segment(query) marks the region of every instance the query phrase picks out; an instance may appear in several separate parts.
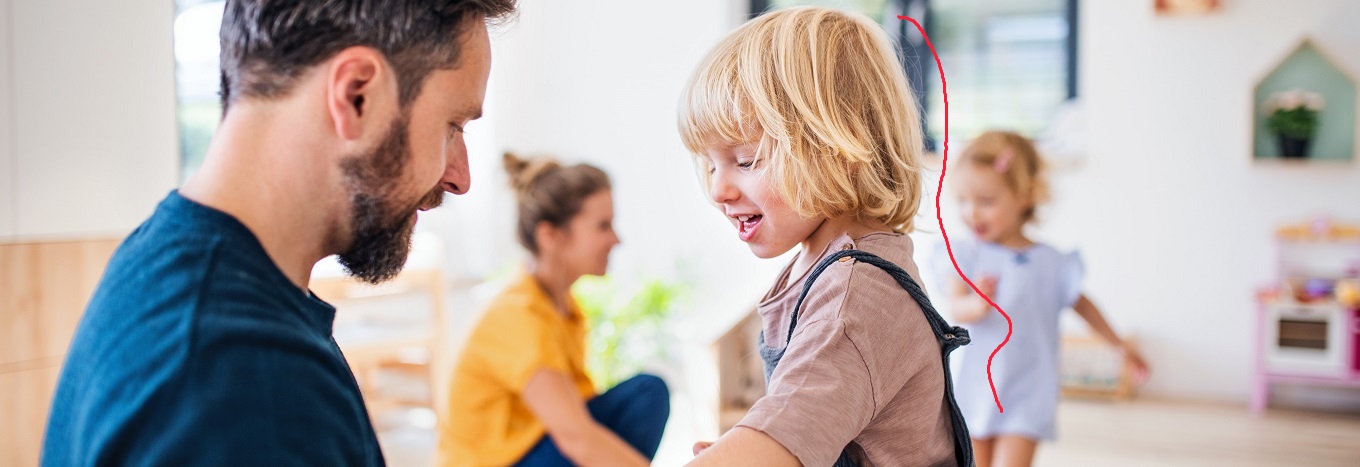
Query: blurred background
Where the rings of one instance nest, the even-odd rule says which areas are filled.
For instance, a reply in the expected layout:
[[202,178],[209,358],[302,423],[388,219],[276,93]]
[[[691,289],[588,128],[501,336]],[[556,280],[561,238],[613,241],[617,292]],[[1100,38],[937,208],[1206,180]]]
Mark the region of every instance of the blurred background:
[[[1041,445],[1039,465],[1360,465],[1360,170],[1356,163],[1356,85],[1360,66],[1360,3],[1349,0],[693,0],[683,2],[602,0],[522,0],[518,19],[493,31],[493,65],[484,118],[467,127],[473,190],[420,217],[415,251],[402,278],[384,287],[362,287],[345,280],[332,262],[318,264],[313,289],[341,309],[335,331],[368,397],[387,457],[393,465],[429,465],[434,444],[441,377],[485,301],[525,258],[513,235],[514,203],[499,162],[503,151],[595,164],[612,175],[619,235],[608,277],[587,279],[577,289],[592,321],[590,369],[601,386],[643,369],[666,377],[674,395],[672,418],[656,465],[683,464],[693,441],[718,437],[761,392],[752,309],[788,258],[755,259],[706,200],[675,127],[680,90],[704,53],[726,33],[762,10],[818,3],[861,12],[880,22],[902,51],[933,152],[916,239],[918,264],[928,265],[941,239],[934,203],[944,145],[955,152],[983,129],[1010,129],[1034,138],[1051,164],[1054,194],[1032,236],[1063,250],[1080,250],[1087,264],[1087,288],[1119,332],[1136,339],[1154,370],[1147,384],[1134,387],[1117,357],[1087,339],[1084,325],[1066,321],[1058,442]],[[219,1],[0,0],[0,415],[0,465],[35,465],[51,393],[73,330],[109,255],[121,240],[198,167],[221,112],[217,103]],[[1269,120],[1288,99],[1322,100],[1315,136],[1302,154],[1284,147]],[[899,14],[923,21],[948,79],[949,134],[936,64],[918,33]],[[946,183],[941,215],[945,229],[963,231]],[[941,281],[921,267],[927,286]]]

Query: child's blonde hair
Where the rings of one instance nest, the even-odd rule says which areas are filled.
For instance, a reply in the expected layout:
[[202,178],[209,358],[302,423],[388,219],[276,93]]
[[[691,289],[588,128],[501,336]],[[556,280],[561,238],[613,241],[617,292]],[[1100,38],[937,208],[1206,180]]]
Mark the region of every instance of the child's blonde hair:
[[963,150],[958,163],[966,163],[975,167],[999,172],[1011,191],[1029,204],[1022,216],[1025,223],[1036,221],[1036,208],[1049,200],[1049,187],[1046,177],[1046,167],[1034,145],[1029,139],[1014,132],[1000,131],[987,131],[977,137]]
[[924,151],[918,111],[895,49],[879,25],[863,15],[816,7],[797,7],[771,12],[747,22],[721,41],[702,62],[689,82],[680,103],[679,128],[686,147],[696,156],[706,187],[709,183],[703,153],[712,146],[758,143],[756,162],[763,165],[775,191],[802,217],[854,215],[860,222],[879,221],[898,232],[911,231],[920,200],[920,160]]

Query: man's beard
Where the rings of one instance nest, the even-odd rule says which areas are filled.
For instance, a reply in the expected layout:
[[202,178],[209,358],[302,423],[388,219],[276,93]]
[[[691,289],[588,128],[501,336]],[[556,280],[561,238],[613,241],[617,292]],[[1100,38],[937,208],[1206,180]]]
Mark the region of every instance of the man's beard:
[[394,121],[386,136],[372,151],[344,159],[342,163],[345,183],[351,198],[351,237],[349,247],[339,255],[339,261],[348,271],[350,275],[368,283],[376,284],[392,279],[402,270],[410,251],[414,222],[411,217],[417,210],[434,208],[442,204],[444,189],[438,185],[413,205],[405,205],[390,194],[400,190],[401,176],[412,157],[407,134],[408,117],[404,115]]

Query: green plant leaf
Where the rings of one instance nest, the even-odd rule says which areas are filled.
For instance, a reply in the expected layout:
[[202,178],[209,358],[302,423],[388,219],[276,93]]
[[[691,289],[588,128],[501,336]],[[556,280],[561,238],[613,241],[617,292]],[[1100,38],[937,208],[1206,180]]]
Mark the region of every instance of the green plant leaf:
[[1318,125],[1318,112],[1302,107],[1291,109],[1283,109],[1273,112],[1267,119],[1267,125],[1270,131],[1276,134],[1298,139],[1311,139],[1315,133]]
[[587,370],[598,389],[602,391],[637,373],[647,362],[665,354],[664,326],[679,303],[688,297],[688,286],[653,278],[625,286],[609,276],[587,276],[577,281],[572,290],[590,326],[587,349]]

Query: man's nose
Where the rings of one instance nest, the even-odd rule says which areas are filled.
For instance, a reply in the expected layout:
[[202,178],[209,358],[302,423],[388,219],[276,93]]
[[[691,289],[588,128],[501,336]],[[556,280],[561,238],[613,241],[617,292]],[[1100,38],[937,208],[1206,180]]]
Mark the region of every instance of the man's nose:
[[470,188],[471,178],[466,146],[460,137],[453,145],[447,157],[447,163],[441,181],[442,186],[444,190],[455,195],[466,194]]

